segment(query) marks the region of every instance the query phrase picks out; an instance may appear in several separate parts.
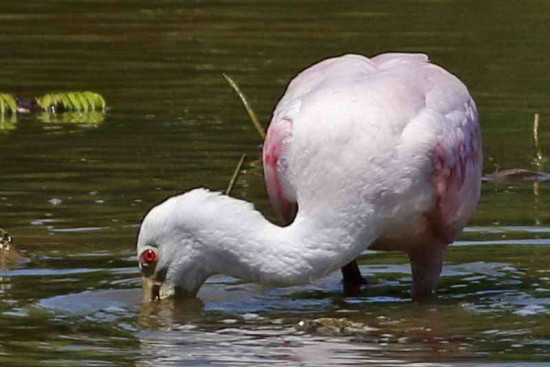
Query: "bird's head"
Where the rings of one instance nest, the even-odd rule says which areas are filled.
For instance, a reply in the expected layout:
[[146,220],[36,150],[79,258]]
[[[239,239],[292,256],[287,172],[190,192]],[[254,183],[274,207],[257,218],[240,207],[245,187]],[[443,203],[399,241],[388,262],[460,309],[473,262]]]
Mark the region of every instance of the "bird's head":
[[143,281],[145,299],[152,301],[173,296],[193,299],[204,281],[211,275],[205,262],[204,247],[197,237],[196,220],[194,213],[200,205],[198,199],[209,192],[205,190],[194,190],[185,194],[173,197],[158,205],[149,211],[142,222],[139,232],[137,244],[137,254]]

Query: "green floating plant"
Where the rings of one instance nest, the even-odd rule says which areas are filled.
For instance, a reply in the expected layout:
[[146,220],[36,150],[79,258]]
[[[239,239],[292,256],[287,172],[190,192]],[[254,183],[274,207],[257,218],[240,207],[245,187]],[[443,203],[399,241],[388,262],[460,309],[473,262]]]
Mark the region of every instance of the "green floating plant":
[[6,132],[15,129],[17,125],[17,115],[15,114],[7,115],[0,114],[0,133]]
[[17,112],[17,102],[14,96],[10,94],[4,93],[0,93],[0,115],[3,117],[9,115],[15,115]]
[[82,113],[84,112],[66,112],[57,114],[55,113],[44,112],[40,112],[36,114],[36,118],[44,123],[63,124],[67,123],[72,124],[87,124],[94,125],[102,123],[104,120],[104,113],[97,111]]
[[14,129],[17,121],[17,102],[14,96],[10,94],[4,93],[0,93],[0,131],[6,131]]
[[43,111],[55,113],[62,112],[83,112],[104,111],[106,107],[105,99],[99,94],[91,91],[74,91],[72,92],[59,92],[49,93],[37,98],[36,99],[36,103]]

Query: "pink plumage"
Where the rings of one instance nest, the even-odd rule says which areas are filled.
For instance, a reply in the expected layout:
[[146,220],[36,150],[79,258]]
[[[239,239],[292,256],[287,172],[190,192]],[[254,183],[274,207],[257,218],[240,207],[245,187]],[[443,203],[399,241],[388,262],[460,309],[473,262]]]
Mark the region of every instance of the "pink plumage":
[[[367,200],[380,201],[379,207],[389,206],[390,213],[380,213],[390,225],[382,225],[378,240],[370,247],[377,249],[398,249],[409,253],[412,261],[420,256],[426,264],[421,265],[427,269],[431,289],[437,281],[446,245],[454,241],[465,225],[476,207],[480,192],[482,152],[477,109],[465,86],[454,76],[438,66],[430,63],[426,55],[389,53],[369,58],[357,55],[347,55],[325,60],[306,69],[293,79],[274,113],[264,145],[264,167],[266,187],[273,206],[288,223],[292,220],[301,206],[300,195],[308,206],[331,200],[331,193],[317,187],[321,185],[329,187],[331,191],[347,191],[349,197],[359,200],[362,192],[376,195]],[[395,174],[389,173],[377,178],[381,165],[369,161],[369,144],[375,144],[377,150],[373,156],[381,155],[394,164]],[[326,159],[302,152],[321,148],[310,141],[315,139],[323,140],[322,144],[331,156]],[[352,149],[361,152],[360,144],[364,144],[364,158],[348,152]],[[362,172],[353,183],[346,176],[355,171]],[[300,172],[315,166],[312,178]],[[296,128],[301,130],[298,143],[292,138]],[[332,202],[331,210],[338,210],[340,203]],[[418,196],[421,200],[411,200],[405,195]],[[342,145],[342,141],[357,145],[353,147]],[[304,185],[305,181],[318,183],[310,186]],[[386,187],[376,193],[375,186]],[[381,197],[387,194],[387,204]],[[423,259],[432,256],[432,262]]]

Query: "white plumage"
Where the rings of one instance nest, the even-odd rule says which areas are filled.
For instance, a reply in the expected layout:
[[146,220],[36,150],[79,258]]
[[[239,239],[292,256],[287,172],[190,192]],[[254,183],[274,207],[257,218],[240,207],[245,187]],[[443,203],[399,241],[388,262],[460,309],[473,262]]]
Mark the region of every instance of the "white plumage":
[[437,283],[447,244],[456,238],[473,212],[479,198],[481,167],[481,142],[475,105],[466,88],[456,77],[428,61],[424,54],[383,54],[370,59],[357,55],[347,55],[325,60],[303,71],[292,81],[275,109],[264,146],[264,165],[267,188],[274,207],[291,225],[281,228],[269,222],[248,203],[202,189],[197,189],[170,199],[153,209],[144,219],[138,239],[138,256],[151,249],[157,255],[154,263],[141,263],[147,286],[164,297],[178,291],[193,296],[208,276],[220,273],[271,286],[285,286],[310,282],[351,262],[366,248],[403,250],[409,254],[413,270],[413,297],[424,298],[431,294]]

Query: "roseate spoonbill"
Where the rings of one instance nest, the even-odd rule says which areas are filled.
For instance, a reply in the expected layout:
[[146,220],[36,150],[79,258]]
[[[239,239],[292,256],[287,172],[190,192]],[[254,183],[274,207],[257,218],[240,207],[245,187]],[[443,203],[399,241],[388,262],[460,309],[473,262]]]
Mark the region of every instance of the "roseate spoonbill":
[[437,286],[447,246],[460,233],[477,205],[480,194],[482,151],[476,106],[463,83],[442,68],[429,62],[426,55],[389,53],[369,58],[351,54],[324,60],[306,69],[292,80],[274,112],[264,145],[263,157],[268,193],[275,207],[292,224],[282,227],[269,222],[250,203],[201,188],[170,198],[152,209],[144,218],[139,232],[137,250],[147,298],[154,299],[177,295],[194,297],[205,280],[216,273],[270,286],[289,286],[310,282],[350,263],[366,249],[401,250],[409,255],[412,271],[412,298],[427,299]]

